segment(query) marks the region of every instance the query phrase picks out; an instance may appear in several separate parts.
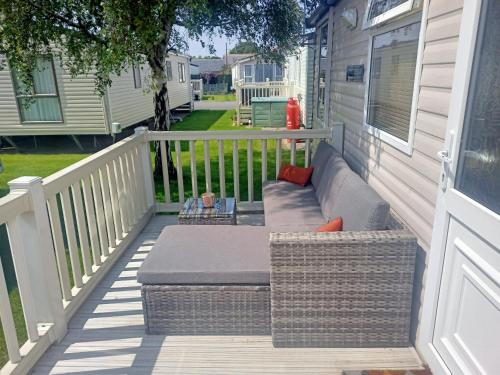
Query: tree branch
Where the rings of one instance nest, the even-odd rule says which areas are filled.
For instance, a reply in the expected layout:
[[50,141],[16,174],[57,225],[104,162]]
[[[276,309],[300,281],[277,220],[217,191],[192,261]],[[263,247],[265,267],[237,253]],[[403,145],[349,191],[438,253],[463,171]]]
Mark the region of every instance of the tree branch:
[[51,19],[59,21],[67,25],[65,27],[72,27],[76,29],[87,37],[102,45],[107,46],[108,44],[106,40],[101,38],[95,34],[90,31],[88,27],[80,23],[78,23],[59,14],[51,12],[35,3],[31,4],[36,8],[43,14],[44,14]]

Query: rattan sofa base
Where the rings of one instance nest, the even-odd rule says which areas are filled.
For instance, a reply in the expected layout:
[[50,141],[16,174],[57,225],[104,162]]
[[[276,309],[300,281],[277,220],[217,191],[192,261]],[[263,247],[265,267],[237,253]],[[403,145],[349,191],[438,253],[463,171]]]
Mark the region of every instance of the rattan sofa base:
[[150,334],[189,335],[271,335],[270,299],[270,287],[266,285],[145,285],[141,288],[146,332]]
[[270,241],[271,261],[271,301],[273,346],[278,347],[405,347],[410,345],[410,318],[417,239],[392,215],[390,230],[358,232],[302,233],[272,233]]

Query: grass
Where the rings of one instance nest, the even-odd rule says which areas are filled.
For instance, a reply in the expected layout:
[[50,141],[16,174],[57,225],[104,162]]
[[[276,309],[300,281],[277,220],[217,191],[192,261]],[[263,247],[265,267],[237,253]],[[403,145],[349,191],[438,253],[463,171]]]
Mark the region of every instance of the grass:
[[[45,177],[87,156],[86,154],[5,154],[1,156],[5,171],[0,174],[0,196],[6,195],[9,191],[7,182],[17,177],[30,175]],[[172,127],[175,131],[250,130],[240,126],[233,126],[234,110],[228,111],[214,111],[207,110],[194,112]],[[22,310],[5,226],[0,227],[0,256],[6,276],[12,309],[16,324],[19,342],[24,343],[27,339]],[[240,200],[248,200],[248,184],[247,141],[238,141],[239,156]],[[254,201],[261,200],[261,170],[262,164],[261,155],[261,141],[253,141]],[[226,190],[227,196],[234,196],[232,149],[232,141],[224,142],[224,157]],[[188,142],[181,142],[181,155],[183,170],[183,179],[186,198],[192,195],[189,147]],[[212,191],[220,195],[218,164],[218,146],[216,141],[209,141]],[[203,142],[197,141],[195,146],[197,165],[197,179],[198,189],[200,194],[205,191],[204,147]],[[270,180],[275,178],[275,141],[268,141],[268,163],[267,176]],[[0,368],[8,359],[2,330],[0,326]],[[165,199],[162,179],[155,179],[156,197],[157,201],[163,202]],[[173,201],[178,201],[178,190],[177,181],[171,181],[171,196]],[[289,162],[290,152],[284,147],[282,151],[282,162]],[[303,153],[297,152],[297,164],[302,166],[304,159]],[[176,159],[175,152],[173,152],[174,162]]]
[[[175,124],[173,130],[179,131],[200,130],[210,131],[217,130],[260,130],[256,128],[248,128],[233,126],[234,110],[226,111],[207,111],[195,111],[181,122]],[[262,147],[260,141],[253,141],[253,177],[254,201],[260,201],[262,197]],[[238,141],[239,169],[240,197],[243,202],[248,199],[248,175],[247,152],[247,140]],[[226,194],[234,197],[233,162],[233,155],[232,142],[226,141],[224,145],[224,157]],[[189,146],[188,142],[181,142],[181,156],[183,171],[183,178],[185,197],[192,196],[192,184],[191,179]],[[218,145],[216,141],[209,141],[212,192],[220,194],[218,159]],[[200,194],[205,191],[204,142],[196,141],[195,146],[198,193]],[[276,141],[267,141],[267,179],[275,179],[276,157]],[[155,179],[156,201],[165,202],[163,183],[161,179]],[[177,181],[170,181],[171,199],[176,202],[179,198]],[[282,149],[282,162],[286,163],[290,161],[290,152],[285,145]],[[304,165],[304,154],[297,151],[297,165]],[[176,158],[173,143],[171,143],[172,154],[175,163]]]
[[[45,177],[86,157],[86,154],[2,154],[0,157],[4,167],[3,173],[0,173],[0,197],[7,195],[9,191],[8,182],[20,176],[36,176]],[[24,343],[27,338],[24,320],[16,278],[6,229],[5,225],[0,225],[0,259],[2,263],[5,275],[12,311],[14,317],[18,339],[20,343]],[[7,362],[8,358],[3,332],[0,324],[0,367]]]
[[233,94],[216,94],[212,95],[203,95],[202,99],[205,100],[209,100],[219,102],[235,101],[236,100],[236,96]]

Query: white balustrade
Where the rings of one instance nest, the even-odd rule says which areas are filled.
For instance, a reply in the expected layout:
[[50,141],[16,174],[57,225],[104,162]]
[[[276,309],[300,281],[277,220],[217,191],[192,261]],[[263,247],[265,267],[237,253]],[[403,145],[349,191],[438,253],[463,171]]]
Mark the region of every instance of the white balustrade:
[[153,179],[147,129],[137,129],[136,134],[66,168],[46,178],[34,177],[22,177],[9,182],[11,193],[0,199],[0,225],[6,226],[14,267],[28,339],[26,343],[18,343],[15,322],[12,315],[12,305],[7,288],[4,265],[0,264],[0,318],[5,338],[9,361],[1,370],[2,374],[27,373],[41,354],[54,342],[63,338],[67,331],[67,323],[130,243],[148,222],[155,209]]

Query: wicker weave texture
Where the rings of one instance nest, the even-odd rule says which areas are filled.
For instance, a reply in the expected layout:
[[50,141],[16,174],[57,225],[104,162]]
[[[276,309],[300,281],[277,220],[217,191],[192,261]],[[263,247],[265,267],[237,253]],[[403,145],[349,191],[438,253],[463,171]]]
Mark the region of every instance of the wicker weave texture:
[[271,233],[271,298],[273,343],[277,347],[403,347],[409,345],[410,317],[416,247],[416,238],[406,230],[389,230],[385,231],[318,233]]
[[143,308],[147,333],[156,334],[184,335],[271,335],[270,298],[270,286],[195,286],[185,285],[181,286],[173,285],[142,285],[142,292]]

